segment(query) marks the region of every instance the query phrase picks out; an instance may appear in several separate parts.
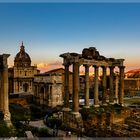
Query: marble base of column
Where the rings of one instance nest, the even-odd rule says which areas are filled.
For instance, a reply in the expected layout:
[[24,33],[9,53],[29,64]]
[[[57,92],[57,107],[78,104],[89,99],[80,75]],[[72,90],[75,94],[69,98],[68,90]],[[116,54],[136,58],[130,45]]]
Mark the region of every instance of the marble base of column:
[[80,116],[82,115],[78,112],[72,112],[73,116],[74,114],[76,118],[82,117]]
[[112,102],[109,102],[110,105],[114,105],[116,103]]
[[65,106],[62,110],[66,112],[72,111],[71,110],[71,109],[66,107]]
[[103,103],[102,106],[107,106],[108,104],[107,103]]
[[6,111],[8,112],[4,112],[4,120],[9,128],[11,125],[12,127],[11,116],[10,112]]
[[7,126],[8,127],[9,127],[13,126],[12,122],[10,121],[12,120],[6,120],[5,122]]
[[84,106],[84,108],[90,108],[90,106]]
[[118,98],[115,98],[114,101],[114,103],[118,104]]
[[124,107],[124,104],[120,104],[120,106]]
[[99,105],[93,105],[95,108],[101,106]]

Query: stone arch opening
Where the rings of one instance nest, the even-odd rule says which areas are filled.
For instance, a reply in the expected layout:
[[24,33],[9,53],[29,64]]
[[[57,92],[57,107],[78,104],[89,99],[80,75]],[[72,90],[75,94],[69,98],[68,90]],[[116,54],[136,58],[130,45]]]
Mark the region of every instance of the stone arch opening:
[[43,95],[44,91],[44,87],[41,87],[40,89],[40,93],[42,93]]
[[28,92],[29,86],[26,82],[23,86],[23,90],[24,92]]

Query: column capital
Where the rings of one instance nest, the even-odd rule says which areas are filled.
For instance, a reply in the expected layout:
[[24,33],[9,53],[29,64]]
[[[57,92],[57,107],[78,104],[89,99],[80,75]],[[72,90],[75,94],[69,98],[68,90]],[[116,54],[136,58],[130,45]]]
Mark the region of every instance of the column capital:
[[79,67],[80,67],[80,63],[78,62],[73,62],[72,65],[74,66],[75,65]]
[[67,67],[71,65],[70,62],[65,62],[61,65],[64,65],[66,67],[67,65]]
[[114,69],[116,67],[114,66],[109,66],[110,69]]
[[83,64],[84,67],[90,67],[92,65],[88,64]]
[[94,68],[98,68],[100,66],[96,65],[93,65]]
[[107,66],[102,65],[101,68],[107,68]]
[[126,67],[124,66],[118,66],[119,68],[124,69]]

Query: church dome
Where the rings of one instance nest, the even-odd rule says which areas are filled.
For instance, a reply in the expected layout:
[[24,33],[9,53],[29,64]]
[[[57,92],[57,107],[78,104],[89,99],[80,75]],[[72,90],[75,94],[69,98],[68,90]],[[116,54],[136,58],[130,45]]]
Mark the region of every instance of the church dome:
[[31,66],[31,61],[30,57],[25,51],[25,47],[23,45],[23,41],[21,47],[20,45],[20,50],[17,54],[14,61],[14,66],[18,66],[16,67],[20,66],[24,67],[29,66]]

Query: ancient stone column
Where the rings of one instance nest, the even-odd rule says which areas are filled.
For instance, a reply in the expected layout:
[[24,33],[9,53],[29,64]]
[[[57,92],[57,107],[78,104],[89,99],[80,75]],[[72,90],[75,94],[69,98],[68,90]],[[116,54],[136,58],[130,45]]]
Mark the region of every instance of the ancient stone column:
[[[3,75],[2,77],[3,73],[2,70],[3,72],[3,66],[1,64],[0,73],[0,111],[4,112],[3,111]],[[1,63],[3,63],[2,61]]]
[[74,62],[73,65],[73,112],[78,113],[79,111],[79,63],[78,62]]
[[14,79],[14,91],[12,92],[16,93],[16,79]]
[[46,93],[45,87],[44,86],[43,98],[43,105],[45,105]]
[[116,74],[115,85],[115,103],[118,103],[118,85],[119,83],[118,74]]
[[67,64],[63,65],[65,66],[65,70],[64,75],[65,73],[64,78],[64,106],[63,110],[65,111],[69,111],[70,110],[69,107],[69,65]]
[[37,94],[37,103],[41,102],[38,100],[40,100],[39,93],[39,86],[38,84],[36,88],[37,92],[36,90]]
[[94,87],[94,105],[95,107],[99,107],[99,103],[98,94],[98,83],[99,85],[98,80],[98,66],[94,66],[95,71],[94,84],[95,82]]
[[4,83],[3,87],[4,85],[3,90],[3,94],[4,92],[3,97],[3,106],[4,116],[4,120],[9,123],[11,123],[10,120],[11,120],[11,116],[9,110],[9,104],[8,89],[8,71],[7,58],[11,55],[7,54],[3,54],[3,65],[4,63],[3,70],[3,85]]
[[124,70],[125,66],[121,66],[119,67],[120,71],[120,81],[119,79],[120,83],[119,94],[119,103],[122,107],[124,104],[123,98],[124,94]]
[[102,66],[103,72],[103,86],[102,84],[103,88],[102,99],[102,105],[107,105],[106,100],[106,94],[107,90],[106,83],[106,68],[107,70],[106,66]]
[[89,108],[89,65],[84,65],[85,67],[85,106],[83,107],[88,108]]
[[48,88],[48,94],[49,96],[48,99],[49,97],[48,102],[49,106],[51,106],[51,85],[49,85]]
[[114,71],[114,66],[110,66],[109,69],[110,67],[110,89],[109,98],[109,102],[110,104],[114,104],[114,85],[113,81]]

